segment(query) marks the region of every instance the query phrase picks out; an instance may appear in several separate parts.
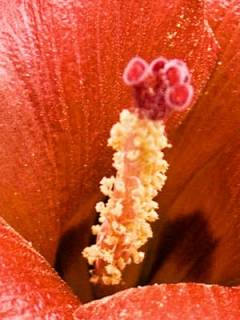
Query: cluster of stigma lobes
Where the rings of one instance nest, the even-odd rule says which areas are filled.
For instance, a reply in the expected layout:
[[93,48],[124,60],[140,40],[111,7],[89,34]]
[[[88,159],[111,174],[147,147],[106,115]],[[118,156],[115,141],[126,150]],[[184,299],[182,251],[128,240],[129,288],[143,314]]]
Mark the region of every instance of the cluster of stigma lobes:
[[163,149],[170,147],[165,131],[165,121],[174,112],[183,110],[189,106],[192,100],[193,92],[190,73],[185,63],[177,59],[168,60],[162,57],[157,58],[149,64],[139,57],[134,57],[127,65],[123,74],[123,80],[127,86],[131,86],[133,93],[133,103],[131,107],[121,112],[119,122],[112,127],[108,143],[115,151],[113,158],[113,166],[116,170],[115,176],[101,179],[100,186],[101,191],[107,198],[107,202],[98,202],[95,209],[99,214],[99,224],[92,227],[92,231],[96,238],[96,244],[84,249],[83,255],[91,266],[91,282],[107,285],[116,285],[123,282],[123,272],[127,265],[132,263],[139,264],[144,260],[144,252],[140,250],[152,235],[151,223],[158,219],[158,204],[154,199],[165,184],[168,164],[164,157]]

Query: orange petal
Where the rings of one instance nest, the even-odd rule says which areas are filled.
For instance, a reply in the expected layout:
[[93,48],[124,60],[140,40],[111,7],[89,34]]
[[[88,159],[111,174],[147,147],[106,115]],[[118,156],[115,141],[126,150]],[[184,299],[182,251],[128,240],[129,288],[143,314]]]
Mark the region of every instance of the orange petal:
[[239,203],[240,191],[239,187],[240,173],[240,153],[238,152],[240,144],[236,135],[224,148],[222,151],[216,154],[199,170],[193,176],[183,188],[166,212],[168,217],[168,221],[165,225],[156,257],[155,266],[158,270],[151,282],[198,281],[212,283],[238,284],[240,280],[240,271],[239,234],[240,230],[239,207]]
[[110,127],[117,118],[120,109],[132,103],[127,88],[123,87],[121,76],[124,67],[132,56],[138,54],[150,60],[159,55],[182,58],[188,63],[192,70],[197,96],[205,84],[211,72],[216,56],[214,39],[204,20],[203,0],[162,1],[156,0],[130,1],[120,0],[91,2],[53,1],[12,1],[11,7],[5,0],[0,3],[1,16],[0,47],[1,60],[0,65],[0,127],[0,146],[1,150],[0,167],[1,178],[0,185],[0,210],[4,217],[39,250],[49,261],[53,261],[59,236],[77,221],[76,217],[83,219],[89,214],[97,197],[98,183],[102,176],[109,173],[111,157],[110,151],[105,147]]
[[69,289],[51,268],[47,262],[32,248],[31,244],[26,242],[23,238],[5,223],[3,219],[0,219],[0,277],[1,281],[0,290],[0,319],[72,319],[72,312],[79,306],[79,302],[75,296],[71,293]]
[[171,319],[174,320],[181,320],[192,319],[196,320],[209,319],[225,319],[238,320],[240,317],[240,288],[226,288],[218,286],[212,286],[192,284],[182,284],[173,285],[157,285],[130,289],[118,293],[112,296],[81,306],[74,314],[74,319],[83,320],[87,319],[92,320],[104,319],[145,320],[145,319],[152,320],[158,319],[165,320]]
[[239,145],[240,111],[239,107],[240,93],[240,69],[239,65],[240,49],[239,1],[231,1],[228,6],[221,6],[222,1],[209,1],[208,13],[221,48],[218,65],[203,95],[186,120],[175,132],[172,137],[173,147],[168,155],[170,166],[167,185],[159,199],[161,212],[167,217],[166,225],[162,226],[165,233],[159,235],[159,239],[154,242],[160,242],[153,251],[160,257],[155,263],[154,270],[159,269],[152,281],[176,281],[183,280],[216,282],[221,283],[239,283],[240,274],[239,235],[240,228],[239,207],[239,180],[240,176],[239,167]]

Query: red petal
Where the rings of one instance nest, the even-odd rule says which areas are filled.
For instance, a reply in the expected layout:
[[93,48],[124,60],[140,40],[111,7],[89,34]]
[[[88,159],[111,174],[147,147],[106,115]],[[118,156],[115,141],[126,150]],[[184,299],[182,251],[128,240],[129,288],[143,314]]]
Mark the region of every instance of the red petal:
[[155,269],[156,271],[157,265],[159,269],[152,282],[195,281],[230,284],[239,284],[240,278],[240,250],[239,239],[240,227],[239,206],[240,190],[239,186],[240,174],[240,155],[239,151],[240,145],[238,136],[234,136],[224,148],[225,149],[216,154],[207,162],[205,166],[193,174],[192,178],[186,184],[167,210],[168,220],[161,235],[161,243],[156,254],[157,258]]
[[0,45],[1,62],[0,67],[1,78],[0,83],[0,146],[1,150],[0,165],[0,192],[1,196],[0,210],[6,219],[41,251],[49,260],[53,260],[59,236],[74,222],[70,219],[78,214],[84,219],[96,200],[99,180],[109,171],[111,159],[110,152],[105,146],[110,127],[116,119],[120,109],[131,104],[128,89],[123,86],[121,74],[129,59],[138,54],[150,60],[160,55],[182,58],[189,64],[193,73],[193,81],[198,95],[208,79],[215,60],[214,40],[204,21],[203,2],[199,0],[165,1],[154,0],[132,1],[119,0],[107,1],[43,1],[11,1],[11,7],[8,1],[4,0],[0,5],[1,18]]
[[240,63],[240,28],[239,19],[240,5],[239,1],[208,1],[208,12],[221,48],[218,65],[213,76],[209,82],[205,92],[184,123],[175,133],[171,141],[174,147],[169,152],[170,167],[167,184],[159,200],[160,204],[160,211],[168,217],[164,234],[159,234],[160,243],[156,255],[161,256],[155,264],[154,270],[159,269],[153,281],[194,281],[226,283],[239,283],[240,275],[240,248],[239,237],[240,227],[239,204],[240,189],[239,185],[240,175],[239,131],[240,125]]
[[87,320],[109,319],[116,320],[120,319],[129,320],[152,320],[159,319],[163,320],[167,319],[178,320],[202,320],[225,319],[238,320],[240,317],[240,288],[227,288],[216,286],[212,286],[192,284],[182,284],[173,285],[157,285],[131,289],[126,290],[109,297],[81,306],[74,314],[74,319],[82,320],[89,319]]
[[1,281],[0,288],[0,319],[72,319],[72,312],[79,306],[79,302],[72,294],[68,288],[47,263],[27,242],[4,222],[3,219],[0,219],[0,277]]

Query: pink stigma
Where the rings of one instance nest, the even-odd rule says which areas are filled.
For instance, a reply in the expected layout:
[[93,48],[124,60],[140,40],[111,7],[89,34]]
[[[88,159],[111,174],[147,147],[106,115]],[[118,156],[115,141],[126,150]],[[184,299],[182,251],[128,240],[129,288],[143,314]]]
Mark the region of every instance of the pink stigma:
[[180,111],[185,107],[183,106],[189,105],[192,99],[193,94],[193,90],[191,85],[187,84],[177,84],[177,85],[170,87],[166,92],[166,99],[167,103],[173,110]]
[[137,57],[132,59],[131,59],[124,71],[123,77],[124,81],[127,85],[132,86],[137,85],[143,81],[147,75],[148,64],[142,59]]
[[155,74],[161,71],[165,66],[167,62],[167,60],[165,58],[161,57],[158,58],[154,59],[151,63],[149,67],[150,67],[150,71],[151,69],[154,74]]
[[150,118],[148,119],[157,120],[166,119],[169,114],[174,111],[181,111],[187,108],[191,104],[193,96],[193,88],[190,82],[191,78],[189,70],[187,66],[183,61],[176,59],[167,60],[166,58],[160,57],[153,60],[149,65],[146,61],[139,57],[134,57],[128,64],[124,71],[123,78],[125,84],[132,87],[134,92],[134,97],[135,103],[134,107],[140,116]]

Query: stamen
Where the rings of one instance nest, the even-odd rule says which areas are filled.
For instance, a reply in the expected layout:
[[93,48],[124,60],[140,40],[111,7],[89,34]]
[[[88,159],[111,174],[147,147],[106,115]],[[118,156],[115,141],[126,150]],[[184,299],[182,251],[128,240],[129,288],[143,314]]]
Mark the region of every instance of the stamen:
[[158,218],[157,212],[158,204],[154,199],[165,183],[168,164],[164,158],[163,149],[170,147],[165,132],[164,121],[169,113],[186,108],[191,103],[193,89],[189,82],[190,75],[186,66],[183,62],[175,59],[170,61],[161,57],[154,60],[150,65],[141,58],[136,57],[130,61],[123,74],[123,79],[125,83],[133,88],[135,102],[133,107],[128,110],[123,110],[120,115],[120,121],[112,127],[108,144],[116,151],[113,157],[114,167],[117,171],[115,177],[103,178],[100,183],[100,188],[104,195],[109,197],[107,203],[100,202],[96,205],[96,209],[100,214],[99,220],[100,224],[92,227],[93,234],[97,236],[96,244],[83,250],[83,255],[93,267],[91,281],[95,283],[99,282],[108,285],[119,284],[122,280],[122,272],[129,263],[141,263],[144,257],[144,252],[138,251],[152,235],[150,224]]

